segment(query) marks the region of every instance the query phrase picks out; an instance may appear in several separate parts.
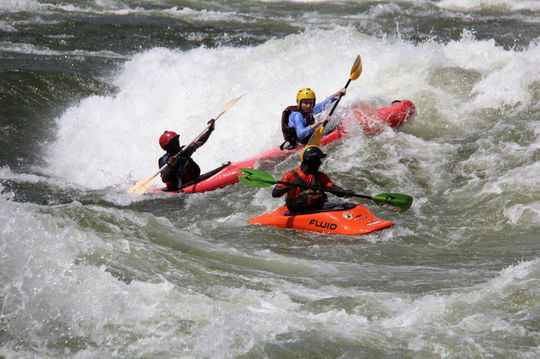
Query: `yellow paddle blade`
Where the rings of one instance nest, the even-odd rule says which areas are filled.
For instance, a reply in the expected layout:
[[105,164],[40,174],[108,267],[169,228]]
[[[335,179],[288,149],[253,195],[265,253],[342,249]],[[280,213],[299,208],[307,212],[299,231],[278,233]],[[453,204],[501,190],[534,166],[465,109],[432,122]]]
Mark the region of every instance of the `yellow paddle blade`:
[[358,54],[356,58],[356,59],[351,69],[350,78],[351,80],[355,80],[358,79],[361,74],[362,70],[362,63],[361,58]]
[[324,130],[324,126],[320,126],[316,128],[310,138],[306,146],[306,147],[311,145],[320,146],[321,139],[323,135]]
[[130,193],[139,194],[143,194],[147,192],[154,184],[155,182],[154,180],[155,176],[153,176],[140,180],[128,189],[129,194]]

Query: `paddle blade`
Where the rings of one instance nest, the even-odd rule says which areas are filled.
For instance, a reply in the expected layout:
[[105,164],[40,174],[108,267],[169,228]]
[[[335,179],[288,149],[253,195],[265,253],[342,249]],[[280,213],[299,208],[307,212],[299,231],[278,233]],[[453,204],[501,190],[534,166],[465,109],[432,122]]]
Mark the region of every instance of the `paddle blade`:
[[394,193],[383,193],[372,197],[373,201],[379,205],[390,210],[398,212],[403,212],[407,210],[411,207],[413,201],[413,197],[404,194]]
[[215,117],[216,120],[228,110],[241,98],[245,95],[245,93],[243,94],[230,100],[223,108],[221,112],[218,116]]
[[361,58],[358,54],[353,65],[351,69],[350,78],[351,80],[355,80],[358,79],[361,74],[362,70],[362,63]]
[[129,194],[130,193],[139,194],[143,194],[147,192],[154,184],[154,180],[155,176],[154,176],[140,180],[128,189]]
[[240,168],[238,172],[238,178],[240,182],[248,186],[253,187],[268,187],[278,182],[269,174],[265,172],[259,170],[246,168]]
[[321,139],[323,135],[324,130],[324,126],[319,126],[319,127],[315,129],[308,142],[306,146],[306,147],[311,145],[320,146]]

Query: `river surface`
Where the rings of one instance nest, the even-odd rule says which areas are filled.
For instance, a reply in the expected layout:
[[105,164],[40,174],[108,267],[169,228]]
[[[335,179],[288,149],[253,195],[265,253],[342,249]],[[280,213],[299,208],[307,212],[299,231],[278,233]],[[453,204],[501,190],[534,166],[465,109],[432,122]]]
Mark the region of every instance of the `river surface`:
[[[529,0],[279,1],[85,0],[1,0],[0,11],[0,358],[540,358],[540,2]],[[192,140],[231,98],[247,93],[216,122],[216,130],[194,157],[205,172],[224,162],[245,159],[282,143],[279,122],[282,109],[293,103],[298,88],[312,87],[320,100],[344,86],[356,55],[362,55],[363,73],[352,83],[333,117],[338,122],[357,100],[380,106],[402,98],[414,101],[418,114],[402,128],[368,136],[357,127],[343,140],[324,148],[329,154],[322,168],[337,184],[364,194],[395,192],[413,195],[415,202],[409,211],[398,214],[364,201],[376,216],[395,222],[394,227],[363,236],[335,236],[247,224],[249,218],[279,206],[283,200],[270,198],[271,188],[252,188],[237,184],[212,192],[187,195],[133,195],[125,192],[133,182],[157,172],[158,138],[165,129],[179,132],[182,144]],[[297,155],[266,169],[275,178],[298,165]]]

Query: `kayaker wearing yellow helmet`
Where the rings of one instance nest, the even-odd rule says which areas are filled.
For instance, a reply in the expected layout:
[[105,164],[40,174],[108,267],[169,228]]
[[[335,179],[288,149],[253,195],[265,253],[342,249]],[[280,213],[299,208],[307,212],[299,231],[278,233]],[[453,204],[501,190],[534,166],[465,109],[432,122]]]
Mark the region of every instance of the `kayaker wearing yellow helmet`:
[[318,104],[315,104],[316,98],[315,92],[309,88],[303,88],[298,91],[296,97],[297,106],[289,106],[283,111],[281,121],[282,131],[285,141],[280,147],[290,149],[295,148],[299,143],[306,144],[314,130],[325,121],[329,120],[328,116],[321,120],[315,122],[313,115],[317,114],[323,111],[328,104],[336,100],[341,95],[346,95],[346,88],[341,89]]
[[[300,154],[301,166],[283,175],[281,181],[285,182],[289,182],[326,188],[342,194],[335,194],[341,197],[351,197],[355,192],[346,190],[334,184],[325,173],[319,171],[322,158],[328,156],[318,146],[310,145],[303,149]],[[281,184],[277,184],[272,191],[272,197],[276,198],[283,196],[286,192],[286,205],[291,213],[299,213],[314,210],[321,209],[328,198],[325,193],[319,190],[305,189]]]

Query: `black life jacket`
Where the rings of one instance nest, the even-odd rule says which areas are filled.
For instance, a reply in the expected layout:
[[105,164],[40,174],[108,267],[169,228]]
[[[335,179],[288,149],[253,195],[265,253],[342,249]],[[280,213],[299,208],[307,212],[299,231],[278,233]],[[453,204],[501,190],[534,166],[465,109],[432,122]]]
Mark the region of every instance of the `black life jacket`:
[[314,122],[314,118],[311,113],[307,114],[300,110],[300,106],[289,106],[282,112],[281,125],[283,137],[285,141],[280,147],[283,151],[283,146],[288,142],[290,145],[290,149],[295,148],[299,143],[306,144],[309,140],[309,136],[301,140],[297,137],[295,128],[288,125],[289,119],[291,112],[296,111],[300,112],[306,121],[306,126],[311,126]]
[[[183,184],[193,182],[200,174],[201,170],[197,163],[191,157],[187,157],[180,155],[177,164],[166,178],[162,177],[167,187],[174,190],[178,189],[180,184],[183,185]],[[159,158],[158,164],[160,168],[166,164],[169,158],[173,156],[172,154],[168,153]],[[183,146],[179,149],[181,150],[185,147]]]
[[181,180],[182,184],[187,183],[195,181],[200,174],[201,170],[197,163],[193,160],[190,157],[187,164],[182,173]]
[[[182,184],[191,182],[195,180],[200,174],[201,170],[197,163],[190,157],[187,158],[187,162],[185,166],[182,171],[181,175],[179,174],[180,179]],[[185,147],[186,146],[181,146],[180,150],[182,151]]]

